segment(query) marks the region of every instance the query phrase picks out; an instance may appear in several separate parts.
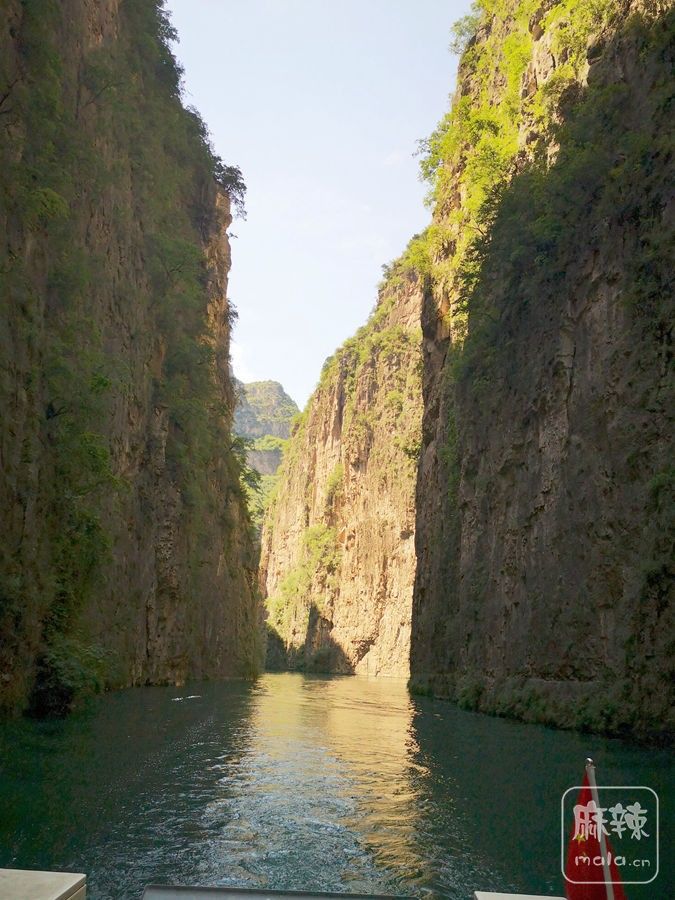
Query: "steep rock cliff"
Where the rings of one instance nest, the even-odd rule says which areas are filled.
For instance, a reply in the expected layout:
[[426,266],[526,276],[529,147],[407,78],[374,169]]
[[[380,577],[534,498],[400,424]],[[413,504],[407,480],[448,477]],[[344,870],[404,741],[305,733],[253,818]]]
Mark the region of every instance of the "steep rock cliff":
[[656,736],[672,731],[672,432],[672,227],[673,223],[672,116],[673,12],[670,4],[642,2],[600,3],[484,3],[478,31],[465,52],[452,111],[430,141],[426,167],[434,185],[435,215],[425,243],[433,287],[423,312],[425,343],[423,444],[417,490],[417,565],[411,648],[412,685],[478,708],[554,724]]
[[423,288],[416,278],[400,272],[391,277],[368,324],[327,361],[320,382],[292,436],[281,467],[280,482],[263,529],[260,574],[262,589],[267,598],[268,665],[298,667],[332,672],[407,675],[414,568],[414,491],[421,416],[419,319]]
[[230,312],[226,297],[229,262],[230,197],[241,198],[240,177],[211,154],[202,120],[180,104],[180,74],[166,44],[173,34],[159,3],[149,0],[24,0],[4,3],[0,53],[2,290],[0,406],[2,421],[0,495],[3,540],[0,564],[0,705],[16,710],[30,701],[37,712],[66,710],[79,690],[92,686],[171,682],[254,671],[257,662],[254,560],[240,484],[240,463],[229,449],[234,394],[228,371]]

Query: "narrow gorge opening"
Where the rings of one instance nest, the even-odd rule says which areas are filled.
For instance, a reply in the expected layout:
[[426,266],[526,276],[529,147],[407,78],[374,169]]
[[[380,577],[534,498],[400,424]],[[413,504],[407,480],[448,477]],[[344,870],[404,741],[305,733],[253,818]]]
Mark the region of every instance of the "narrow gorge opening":
[[309,671],[409,677],[412,598],[416,561],[414,540],[416,475],[421,438],[422,406],[422,359],[420,319],[424,282],[412,272],[402,270],[389,277],[380,290],[377,306],[367,324],[325,363],[318,386],[301,417],[297,418],[280,472],[280,480],[268,508],[261,538],[260,584],[267,601],[268,665]]
[[[536,5],[483,15],[463,57],[451,110],[426,144],[421,166],[434,198],[432,222],[385,271],[371,319],[324,364],[318,386],[293,429],[262,531],[260,582],[266,601],[270,667],[320,672],[409,676],[412,690],[456,700],[463,706],[553,725],[656,737],[668,731],[670,696],[645,692],[645,685],[661,677],[668,656],[671,528],[662,495],[668,476],[669,265],[663,237],[669,157],[663,143],[670,81],[661,64],[672,37],[672,13],[607,3],[579,19]],[[638,464],[634,434],[644,428]]]

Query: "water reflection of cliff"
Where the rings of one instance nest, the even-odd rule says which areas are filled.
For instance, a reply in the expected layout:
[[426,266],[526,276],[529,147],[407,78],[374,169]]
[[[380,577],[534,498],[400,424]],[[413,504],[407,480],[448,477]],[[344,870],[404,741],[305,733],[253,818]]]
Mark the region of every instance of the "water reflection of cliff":
[[[232,777],[243,780],[237,808],[248,824],[243,833],[250,842],[252,821],[256,822],[253,832],[265,831],[266,860],[249,859],[245,867],[270,887],[281,879],[286,887],[378,892],[419,893],[434,897],[463,898],[471,896],[477,885],[498,881],[491,856],[477,852],[476,812],[488,823],[494,810],[485,807],[485,795],[495,788],[491,779],[474,798],[466,795],[467,769],[471,768],[470,746],[475,738],[484,743],[488,736],[466,732],[467,723],[485,718],[459,712],[458,728],[449,733],[445,717],[453,708],[439,703],[420,713],[420,701],[411,699],[403,680],[354,677],[339,678],[288,674],[263,678],[255,688],[248,731],[250,743],[242,771],[241,760]],[[316,859],[324,861],[318,873]]]
[[[412,726],[418,761],[425,774],[418,788],[423,801],[418,823],[417,845],[425,851],[426,871],[420,884],[430,886],[435,896],[469,898],[476,889],[562,895],[564,890],[560,864],[560,801],[563,792],[581,779],[585,757],[594,756],[604,784],[650,784],[662,797],[673,794],[672,756],[666,751],[648,750],[612,739],[556,730],[464,711],[447,702],[416,698]],[[672,896],[673,863],[662,853],[662,869],[656,893],[652,886],[631,886],[630,900],[652,900],[656,896]],[[662,831],[668,828],[662,811]]]

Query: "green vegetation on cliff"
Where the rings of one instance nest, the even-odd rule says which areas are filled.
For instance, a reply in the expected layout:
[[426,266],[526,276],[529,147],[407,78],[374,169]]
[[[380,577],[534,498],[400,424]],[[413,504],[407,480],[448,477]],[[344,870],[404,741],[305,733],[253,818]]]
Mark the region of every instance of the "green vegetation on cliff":
[[[421,175],[432,185],[428,202],[434,206],[434,221],[407,251],[409,261],[425,274],[428,266],[439,289],[461,293],[449,313],[457,334],[465,329],[466,302],[461,288],[476,275],[476,245],[488,240],[499,194],[518,167],[517,155],[522,152],[522,128],[529,129],[528,153],[540,151],[543,156],[554,139],[560,104],[574,89],[585,61],[588,37],[601,33],[620,12],[613,0],[568,0],[556,3],[544,12],[540,0],[477,0],[472,14],[459,24],[458,39],[465,48],[461,62],[461,84],[472,84],[472,89],[461,94],[431,136],[422,143]],[[546,35],[554,52],[564,45],[564,61],[542,83],[524,78],[533,57],[534,33]]]
[[[302,536],[300,561],[284,577],[279,586],[278,593],[267,599],[268,625],[279,634],[287,634],[291,626],[300,633],[306,630],[311,606],[316,607],[319,612],[323,612],[322,595],[318,589],[317,576],[320,577],[324,593],[329,592],[335,587],[336,575],[340,560],[340,551],[336,541],[335,529],[322,523],[305,528]],[[303,616],[302,620],[297,618],[299,614]]]
[[[486,364],[500,349],[507,351],[504,330],[525,307],[536,302],[541,290],[555,290],[562,282],[573,258],[569,238],[583,218],[585,231],[639,222],[640,239],[624,246],[620,278],[623,299],[648,326],[663,334],[672,315],[671,270],[672,229],[664,226],[660,201],[664,165],[673,147],[674,133],[670,113],[672,82],[668,72],[660,71],[645,100],[645,107],[632,118],[625,114],[631,98],[631,86],[620,81],[610,84],[592,82],[566,101],[565,116],[550,132],[559,149],[552,163],[542,146],[490,200],[490,234],[473,239],[470,249],[472,265],[461,281],[462,303],[473,321],[462,367],[466,378],[479,367],[485,376]],[[621,31],[646,61],[666,57],[672,44],[672,27],[647,26],[637,15],[626,22]],[[490,288],[499,273],[500,291]],[[539,277],[523,277],[534,270]]]

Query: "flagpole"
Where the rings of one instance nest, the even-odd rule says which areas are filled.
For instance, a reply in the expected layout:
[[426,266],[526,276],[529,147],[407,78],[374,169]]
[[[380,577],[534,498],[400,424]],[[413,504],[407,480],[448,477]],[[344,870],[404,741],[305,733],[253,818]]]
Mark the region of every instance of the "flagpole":
[[[615,900],[614,890],[611,878],[611,875],[603,827],[600,820],[600,816],[598,816],[597,823],[598,838],[600,846],[607,900]],[[593,800],[597,809],[599,809],[599,799],[595,777],[595,766],[592,758],[587,758],[585,767]]]

